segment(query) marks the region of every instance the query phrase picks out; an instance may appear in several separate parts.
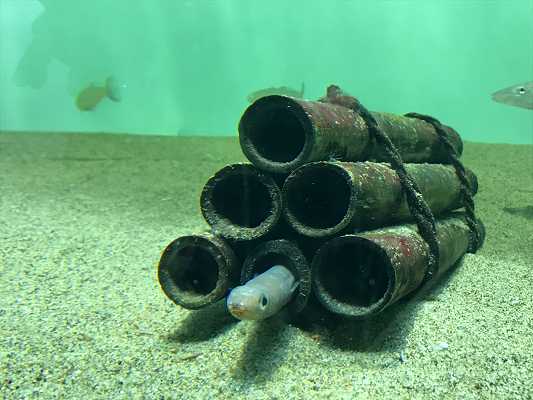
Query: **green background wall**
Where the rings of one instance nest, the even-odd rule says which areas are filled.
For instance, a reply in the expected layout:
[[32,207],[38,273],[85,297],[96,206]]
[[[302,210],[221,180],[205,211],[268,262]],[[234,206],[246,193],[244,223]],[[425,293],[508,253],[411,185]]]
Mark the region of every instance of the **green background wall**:
[[[329,83],[335,83],[356,96],[370,109],[400,113],[411,111],[431,114],[457,129],[466,140],[488,142],[533,143],[533,111],[492,103],[489,94],[503,87],[533,79],[533,0],[389,0],[329,1],[297,0],[188,0],[94,0],[88,1],[56,0],[0,0],[0,130],[94,131],[188,135],[235,135],[238,120],[246,105],[246,94],[263,87],[286,85],[298,88],[303,80],[306,85],[305,98],[318,98]],[[74,105],[75,94],[92,81],[99,83],[111,74],[125,84],[122,103],[103,102],[92,112],[80,112]]]

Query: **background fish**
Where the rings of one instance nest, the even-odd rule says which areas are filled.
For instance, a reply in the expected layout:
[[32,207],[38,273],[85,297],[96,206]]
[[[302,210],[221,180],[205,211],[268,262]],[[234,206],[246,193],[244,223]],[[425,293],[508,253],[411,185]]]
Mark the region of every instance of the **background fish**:
[[304,82],[302,82],[300,91],[289,87],[284,86],[278,87],[272,87],[263,89],[250,93],[247,97],[248,102],[252,103],[258,99],[265,96],[274,95],[281,95],[293,97],[298,98],[303,98],[305,87]]
[[89,111],[94,109],[100,102],[103,98],[107,97],[116,102],[122,101],[121,100],[120,86],[113,77],[108,77],[104,86],[98,86],[93,83],[81,90],[76,97],[76,106],[82,111]]
[[492,98],[494,101],[512,106],[524,108],[529,109],[533,109],[533,82],[531,81],[515,85],[502,89],[492,94]]

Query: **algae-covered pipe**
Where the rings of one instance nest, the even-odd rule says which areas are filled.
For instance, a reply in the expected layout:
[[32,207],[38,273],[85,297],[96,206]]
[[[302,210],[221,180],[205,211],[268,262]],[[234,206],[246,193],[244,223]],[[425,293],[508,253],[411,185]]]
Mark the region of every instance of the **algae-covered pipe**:
[[[313,260],[313,291],[322,305],[331,312],[347,317],[364,318],[378,313],[419,287],[425,280],[429,257],[428,245],[418,232],[415,224],[397,226],[337,237],[326,242],[319,250]],[[432,280],[437,279],[460,259],[466,252],[471,251],[471,234],[462,214],[456,214],[437,221],[437,236],[440,250],[439,267],[437,273],[432,276]],[[484,228],[479,220],[482,241],[484,237]]]
[[162,289],[168,298],[177,304],[188,309],[198,309],[213,303],[221,299],[227,294],[228,290],[238,283],[240,266],[233,251],[224,240],[210,233],[202,233],[179,237],[170,243],[163,252],[158,267],[158,279]]
[[237,240],[251,240],[261,238],[270,233],[276,228],[281,216],[281,191],[273,178],[256,168],[252,164],[239,163],[226,166],[217,172],[208,180],[203,189],[200,200],[201,211],[205,219],[212,228],[214,233],[228,239]]
[[[349,108],[320,101],[308,101],[280,95],[273,95],[259,98],[244,111],[239,123],[239,136],[241,148],[248,159],[259,168],[266,171],[278,173],[288,173],[307,162],[335,159],[345,161],[363,161],[372,159],[376,161],[388,161],[387,156],[369,135],[366,124],[360,115]],[[386,113],[372,112],[380,128],[390,137],[405,162],[418,162],[449,163],[449,155],[432,125],[422,120]],[[456,131],[449,127],[442,125],[448,138],[454,146],[459,156],[462,152],[462,140]]]
[[[401,221],[407,221],[412,219],[397,173],[385,163],[363,162],[354,163],[321,161],[307,164],[295,170],[288,176],[282,189],[283,211],[286,221],[300,234],[312,237],[326,237],[343,231],[388,225]],[[453,167],[449,165],[423,163],[425,164],[405,164],[406,169],[418,185],[425,200],[435,216],[462,206],[461,184]],[[477,178],[471,170],[465,171],[474,195],[477,191]]]
[[[236,318],[260,320],[273,315],[279,311],[284,305],[292,315],[299,313],[306,306],[311,290],[311,271],[308,261],[298,246],[289,240],[279,239],[264,242],[256,247],[243,263],[241,274],[241,286],[234,289],[243,293],[232,297],[233,291],[228,298],[228,309]],[[267,300],[265,307],[256,307],[264,305],[257,302]],[[247,283],[252,283],[249,293],[246,289]],[[279,282],[280,277],[286,281],[282,283]],[[271,298],[276,304],[269,304]],[[254,282],[254,278],[258,278],[258,282]],[[277,286],[271,285],[277,281]]]

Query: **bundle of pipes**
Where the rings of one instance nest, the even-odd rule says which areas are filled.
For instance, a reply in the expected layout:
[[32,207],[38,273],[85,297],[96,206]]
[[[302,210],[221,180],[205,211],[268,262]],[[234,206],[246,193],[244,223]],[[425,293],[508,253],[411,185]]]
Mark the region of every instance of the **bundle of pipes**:
[[[423,285],[429,279],[436,280],[467,252],[475,252],[484,239],[483,224],[478,220],[477,242],[464,214],[452,211],[463,207],[465,180],[472,195],[477,192],[477,179],[473,172],[466,169],[462,182],[453,166],[447,165],[450,149],[444,145],[434,126],[424,120],[383,113],[371,113],[380,128],[388,137],[404,161],[406,169],[437,221],[436,236],[440,254],[436,274],[427,274],[431,248],[415,226],[397,171],[386,162],[387,155],[371,136],[364,118],[353,108],[325,101],[309,101],[283,96],[273,95],[258,99],[246,109],[239,122],[239,137],[242,150],[251,163],[231,164],[218,171],[205,183],[200,200],[202,214],[211,228],[210,232],[180,237],[168,245],[162,255],[158,270],[158,278],[164,293],[177,304],[189,309],[198,309],[225,298],[228,310],[235,318],[257,320],[270,317],[284,309],[293,314],[304,312],[310,296],[314,295],[326,311],[348,317],[363,318],[376,314]],[[462,139],[452,128],[441,125],[447,141],[458,157],[462,152]]]

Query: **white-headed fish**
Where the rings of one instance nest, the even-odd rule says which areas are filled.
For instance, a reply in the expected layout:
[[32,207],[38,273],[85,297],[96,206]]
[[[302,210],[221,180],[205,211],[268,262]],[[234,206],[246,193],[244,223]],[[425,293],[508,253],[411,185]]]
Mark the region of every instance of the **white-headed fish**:
[[106,79],[105,85],[101,86],[98,86],[93,83],[81,90],[76,97],[76,105],[80,111],[91,111],[106,97],[116,102],[121,102],[121,95],[120,91],[121,87],[115,79],[111,76]]
[[247,97],[248,102],[251,103],[255,102],[259,98],[271,95],[281,95],[288,96],[296,98],[303,98],[304,94],[305,86],[304,82],[302,82],[300,91],[289,87],[284,86],[278,87],[272,87],[263,89],[250,93]]
[[533,109],[533,81],[523,83],[514,85],[500,90],[492,94],[492,99],[497,102],[508,105],[518,107],[529,109]]
[[298,285],[293,274],[286,268],[280,265],[276,265],[265,272],[248,281],[245,285],[234,288],[230,293],[227,299],[227,307],[229,312],[235,317],[242,320],[261,320],[272,316],[280,311],[290,300],[295,290]]

